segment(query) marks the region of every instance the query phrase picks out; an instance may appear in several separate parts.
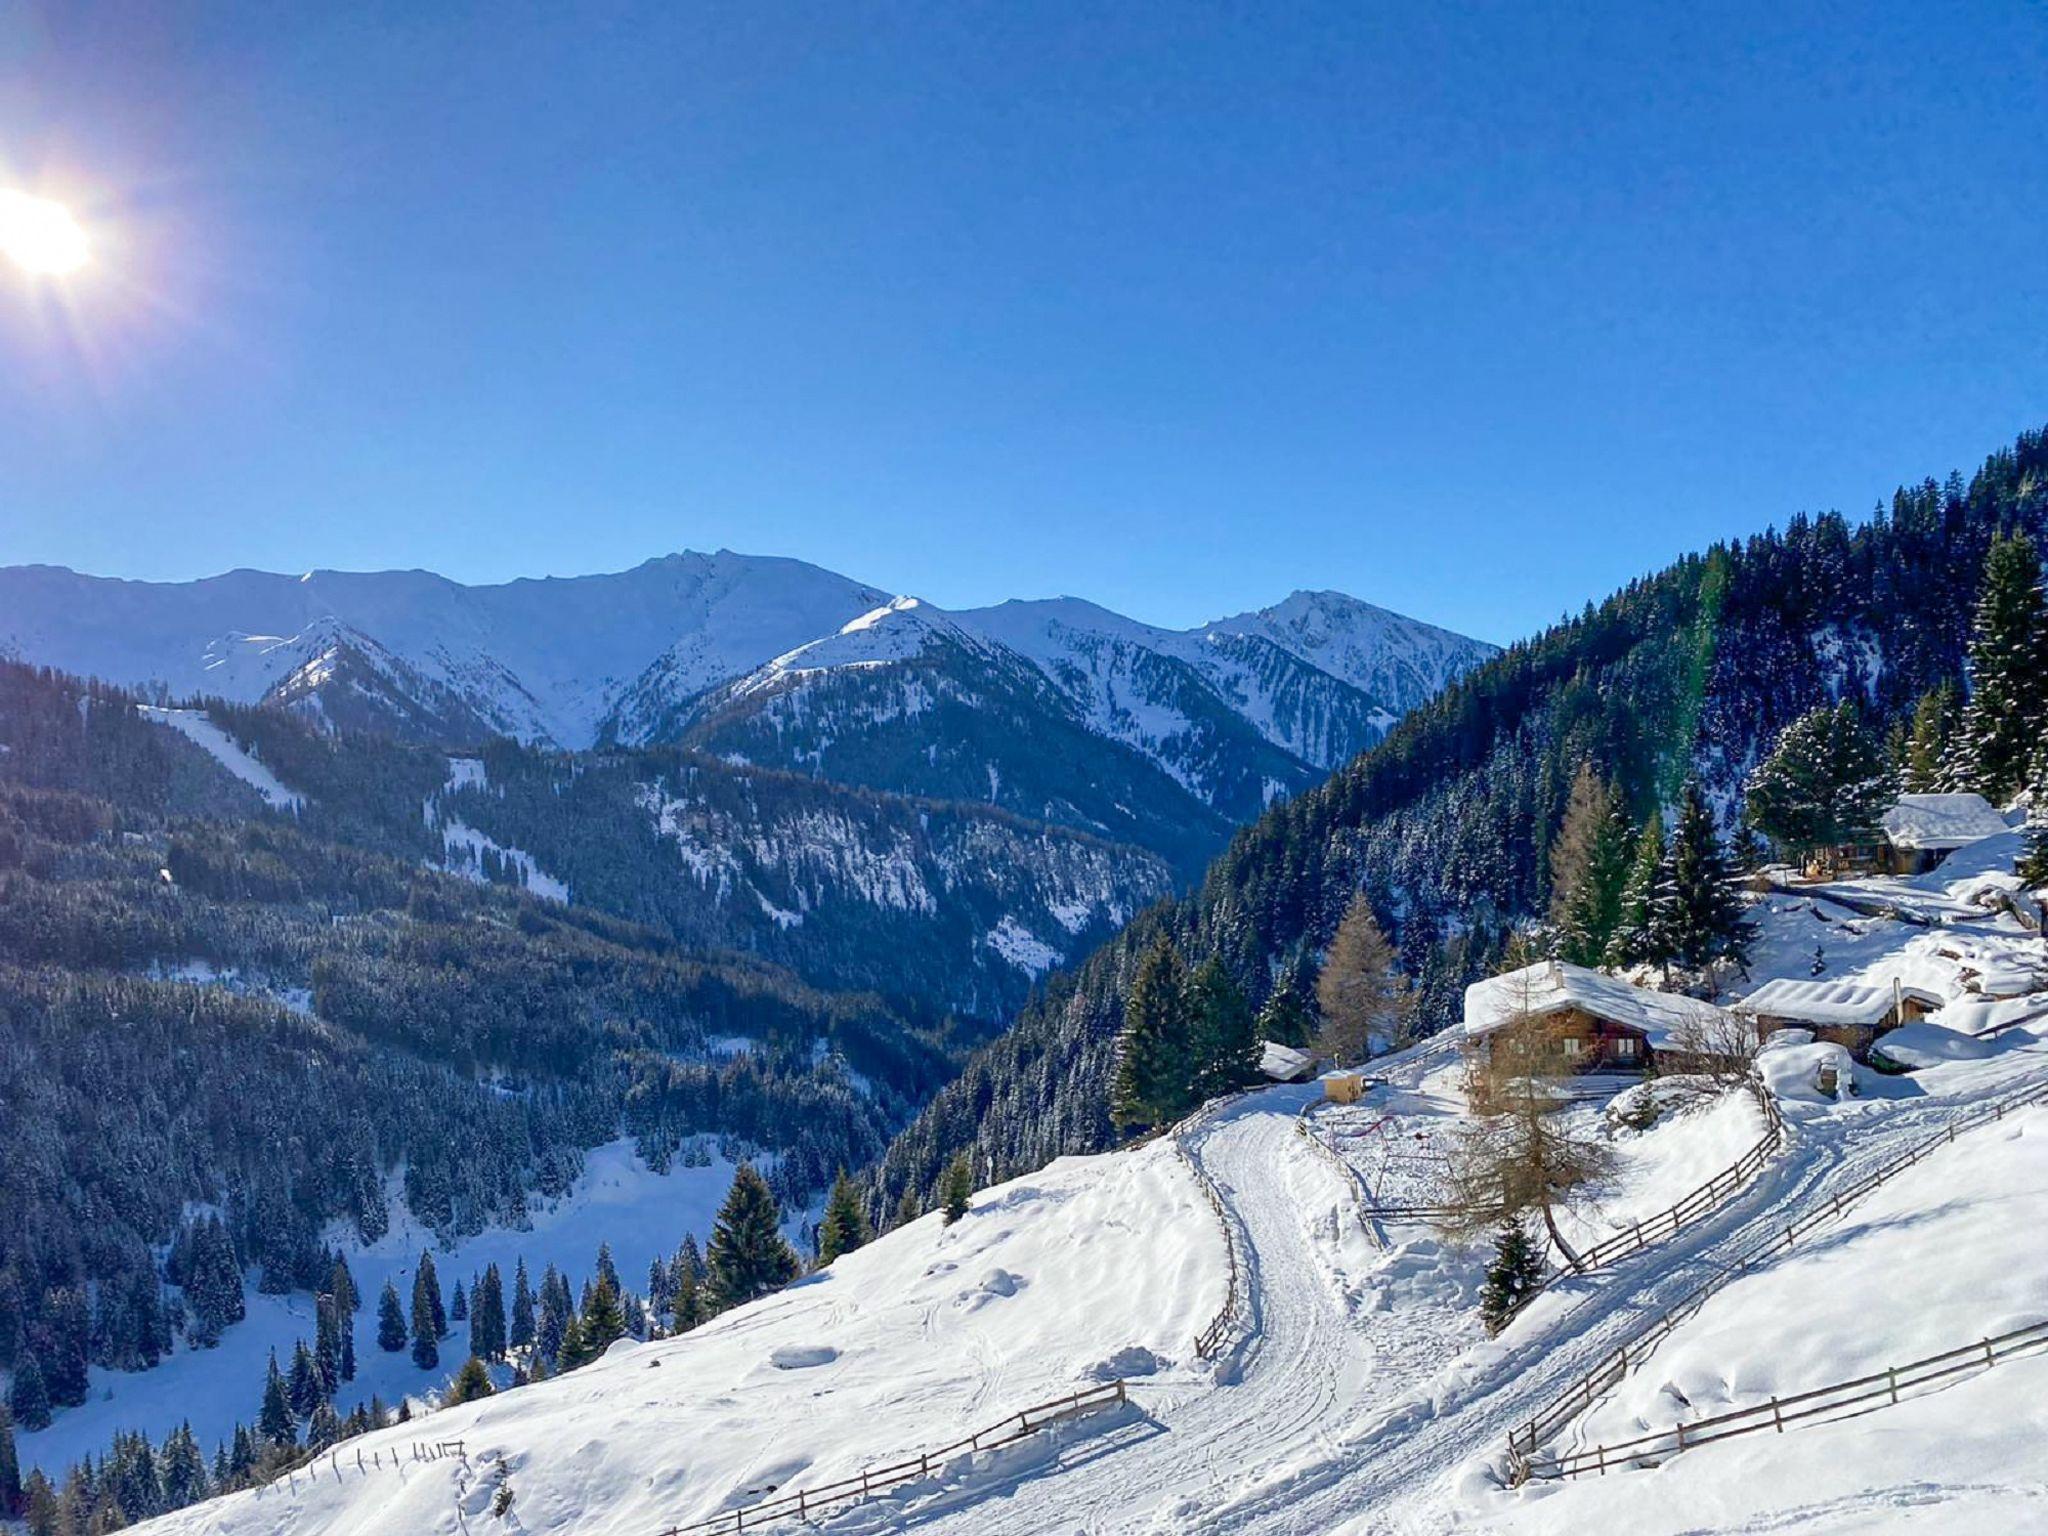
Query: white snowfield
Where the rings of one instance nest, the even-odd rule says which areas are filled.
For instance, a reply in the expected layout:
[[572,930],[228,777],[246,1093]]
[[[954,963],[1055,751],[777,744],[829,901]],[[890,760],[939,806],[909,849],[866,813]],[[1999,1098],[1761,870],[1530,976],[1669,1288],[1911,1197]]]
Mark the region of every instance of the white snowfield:
[[199,709],[138,705],[137,710],[141,716],[178,732],[213,756],[226,771],[255,790],[275,810],[297,810],[304,804],[304,796],[284,785],[272,772]]
[[[984,1192],[951,1230],[928,1217],[842,1261],[825,1275],[679,1340],[623,1349],[592,1369],[368,1437],[367,1450],[459,1438],[469,1458],[309,1479],[170,1516],[147,1529],[184,1536],[324,1536],[512,1532],[638,1536],[904,1457],[1096,1380],[1125,1376],[1133,1405],[993,1455],[963,1458],[876,1500],[811,1518],[821,1529],[1013,1536],[1203,1533],[1672,1532],[1931,1530],[2016,1533],[2048,1529],[2041,1441],[2048,1364],[2025,1358],[1868,1417],[1690,1450],[1661,1466],[1582,1482],[1507,1486],[1505,1437],[1696,1287],[1974,1107],[2048,1081],[2048,1046],[2021,1025],[1904,1078],[1856,1070],[1851,1097],[1785,1099],[1786,1147],[1744,1188],[1652,1249],[1550,1287],[1495,1341],[1475,1316],[1486,1253],[1392,1219],[1363,1225],[1352,1182],[1294,1124],[1314,1086],[1267,1089],[1211,1111],[1185,1136],[1189,1152],[1223,1196],[1246,1288],[1220,1359],[1197,1362],[1189,1340],[1219,1309],[1226,1265],[1216,1218],[1166,1144],[1080,1160]],[[2048,1311],[2048,1109],[1966,1133],[1731,1284],[1558,1437],[1563,1450],[1882,1369]],[[1383,1204],[1424,1192],[1459,1112],[1457,1053],[1442,1037],[1378,1065],[1389,1081],[1357,1106],[1317,1110],[1313,1121]],[[1686,1107],[1660,1087],[1661,1113],[1646,1130],[1614,1132],[1623,1178],[1576,1226],[1596,1237],[1667,1207],[1755,1142],[1761,1118],[1741,1090]],[[1831,976],[1865,980],[1945,930],[1829,915]],[[1767,913],[1759,981],[1795,971],[1820,920],[1797,902]],[[2041,942],[2000,915],[1952,936],[2008,959]],[[1961,998],[1976,967],[1915,949],[1909,962]],[[514,1490],[508,1518],[489,1514],[500,1478]]]

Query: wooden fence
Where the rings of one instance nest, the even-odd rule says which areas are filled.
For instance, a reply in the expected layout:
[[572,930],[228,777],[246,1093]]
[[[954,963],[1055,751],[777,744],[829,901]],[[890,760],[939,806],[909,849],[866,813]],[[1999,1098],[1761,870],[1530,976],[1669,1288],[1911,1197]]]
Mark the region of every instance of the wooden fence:
[[1185,1119],[1172,1130],[1171,1137],[1176,1155],[1188,1170],[1210,1206],[1223,1236],[1228,1264],[1228,1281],[1225,1299],[1215,1316],[1195,1337],[1194,1346],[1198,1359],[1212,1359],[1219,1353],[1243,1298],[1241,1272],[1237,1252],[1237,1238],[1220,1193],[1211,1178],[1187,1149],[1184,1136],[1210,1112],[1241,1095],[1232,1095],[1212,1102]]
[[1663,1458],[1716,1441],[1765,1430],[1782,1433],[1788,1425],[1849,1410],[1898,1404],[1904,1392],[1990,1367],[2015,1355],[2048,1347],[2048,1320],[1876,1373],[1704,1419],[1683,1423],[1637,1438],[1530,1463],[1530,1476],[1569,1478],[1640,1466],[1654,1466]]
[[694,1536],[764,1530],[773,1523],[790,1518],[803,1520],[832,1508],[859,1502],[905,1483],[926,1478],[952,1458],[965,1453],[997,1449],[1064,1423],[1122,1405],[1128,1400],[1126,1382],[1120,1379],[1019,1411],[1008,1418],[947,1445],[891,1464],[865,1468],[857,1475],[833,1483],[776,1496],[685,1525],[668,1526],[658,1536]]
[[1322,1157],[1331,1163],[1352,1188],[1354,1213],[1361,1229],[1373,1244],[1380,1247],[1386,1247],[1384,1239],[1375,1226],[1373,1218],[1381,1214],[1363,1177],[1310,1122],[1313,1113],[1322,1101],[1310,1100],[1296,1116],[1296,1130]]
[[309,1452],[296,1460],[276,1469],[255,1489],[260,1493],[283,1481],[287,1492],[296,1493],[296,1477],[303,1474],[314,1480],[327,1473],[339,1480],[348,1472],[365,1475],[388,1468],[394,1471],[406,1464],[432,1462],[452,1457],[467,1461],[465,1442],[460,1440],[410,1442],[408,1446],[383,1448],[367,1453],[359,1445],[352,1448],[346,1443]]
[[1691,1292],[1656,1317],[1507,1438],[1511,1478],[1518,1483],[1531,1475],[1538,1449],[1622,1379],[1681,1323],[1691,1317],[1719,1290],[1798,1241],[1817,1226],[1837,1218],[1861,1198],[1969,1130],[1999,1120],[2018,1109],[2048,1101],[2048,1081],[2042,1081],[1952,1119],[1942,1132],[1920,1142],[1805,1216],[1786,1225],[1782,1233],[1747,1248]]

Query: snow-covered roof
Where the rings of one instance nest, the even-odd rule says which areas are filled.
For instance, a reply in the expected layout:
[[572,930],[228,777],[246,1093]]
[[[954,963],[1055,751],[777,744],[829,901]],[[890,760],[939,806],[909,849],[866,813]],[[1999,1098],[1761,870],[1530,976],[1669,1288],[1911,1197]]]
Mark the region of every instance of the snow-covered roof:
[[1643,1031],[1653,1048],[1670,1045],[1678,1032],[1688,1024],[1710,1025],[1724,1017],[1722,1010],[1701,1000],[1647,989],[1595,970],[1558,961],[1545,961],[1471,984],[1465,992],[1464,1033],[1479,1037],[1526,1018],[1542,1017],[1575,1008],[1606,1021]]
[[1263,1042],[1260,1072],[1267,1077],[1282,1082],[1294,1081],[1313,1074],[1314,1059],[1305,1052],[1269,1040]]
[[1954,850],[1977,840],[2006,832],[2009,828],[2002,814],[1976,793],[1904,794],[1880,819],[1885,836],[1895,847],[1928,851]]
[[1875,1026],[1886,1017],[1900,998],[1916,999],[1931,1008],[1941,1007],[1945,999],[1941,994],[1901,983],[1776,979],[1763,985],[1732,1006],[1736,1012],[1754,1017],[1777,1018],[1824,1026]]

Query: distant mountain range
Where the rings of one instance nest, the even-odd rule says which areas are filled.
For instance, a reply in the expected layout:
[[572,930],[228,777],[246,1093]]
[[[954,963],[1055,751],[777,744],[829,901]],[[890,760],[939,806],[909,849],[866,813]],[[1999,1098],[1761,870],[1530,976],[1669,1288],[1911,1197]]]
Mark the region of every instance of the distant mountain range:
[[668,555],[623,573],[467,586],[424,571],[282,575],[243,570],[184,584],[119,581],[46,566],[0,568],[0,654],[173,697],[275,704],[336,725],[459,750],[498,736],[562,751],[682,745],[742,766],[774,768],[884,792],[979,803],[1141,847],[1192,873],[1235,826],[1379,741],[1393,722],[1496,648],[1332,592],[1298,592],[1275,606],[1181,632],[1153,627],[1071,597],[950,613],[796,560],[721,553]]

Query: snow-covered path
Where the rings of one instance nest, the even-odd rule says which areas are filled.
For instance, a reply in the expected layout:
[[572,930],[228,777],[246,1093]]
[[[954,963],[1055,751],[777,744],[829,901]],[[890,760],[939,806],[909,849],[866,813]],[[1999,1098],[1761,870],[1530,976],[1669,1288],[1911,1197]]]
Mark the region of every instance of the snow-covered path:
[[[1389,1256],[1370,1250],[1351,1216],[1344,1180],[1293,1132],[1303,1090],[1277,1088],[1219,1112],[1189,1137],[1189,1149],[1220,1189],[1245,1243],[1251,1314],[1247,1335],[1219,1365],[1214,1385],[1133,1393],[1149,1422],[1106,1431],[1088,1455],[924,1520],[912,1512],[902,1528],[945,1533],[1274,1533],[1278,1536],[1451,1531],[1485,1517],[1454,1484],[1521,1422],[1737,1253],[1767,1241],[1791,1219],[1855,1185],[1908,1146],[1934,1135],[1967,1106],[2009,1093],[2044,1070],[2039,1050],[2013,1050],[1947,1078],[1936,1095],[1905,1082],[1891,1095],[1845,1106],[1788,1106],[1793,1140],[1785,1155],[1725,1206],[1654,1250],[1595,1276],[1555,1286],[1496,1344],[1480,1338],[1469,1303],[1441,1281],[1402,1290],[1403,1269],[1426,1270],[1443,1253],[1414,1228]],[[1396,1077],[1396,1088],[1413,1088],[1435,1063],[1420,1059]]]

